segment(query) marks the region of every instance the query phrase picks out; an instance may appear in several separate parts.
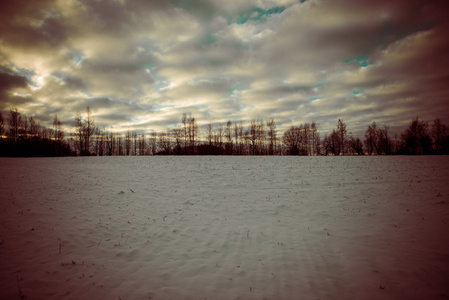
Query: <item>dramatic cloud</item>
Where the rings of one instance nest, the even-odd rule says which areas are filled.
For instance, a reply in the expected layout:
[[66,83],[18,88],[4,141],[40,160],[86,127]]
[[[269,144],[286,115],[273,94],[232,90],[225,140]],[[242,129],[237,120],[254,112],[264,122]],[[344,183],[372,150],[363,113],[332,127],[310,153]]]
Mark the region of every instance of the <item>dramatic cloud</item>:
[[390,126],[393,133],[397,133],[415,116],[428,121],[437,118],[449,120],[449,67],[448,12],[444,1],[385,1],[329,0],[273,1],[269,0],[239,1],[200,0],[194,1],[173,0],[169,1],[121,0],[108,1],[86,0],[40,0],[36,1],[12,1],[3,5],[0,14],[0,109],[5,114],[13,107],[49,126],[56,113],[68,130],[77,112],[84,112],[89,105],[98,125],[123,130],[132,129],[161,131],[178,124],[183,113],[192,113],[202,125],[211,122],[216,123],[274,117],[280,130],[285,130],[289,125],[315,121],[324,134],[335,127],[340,117],[354,134],[360,135],[372,121]]

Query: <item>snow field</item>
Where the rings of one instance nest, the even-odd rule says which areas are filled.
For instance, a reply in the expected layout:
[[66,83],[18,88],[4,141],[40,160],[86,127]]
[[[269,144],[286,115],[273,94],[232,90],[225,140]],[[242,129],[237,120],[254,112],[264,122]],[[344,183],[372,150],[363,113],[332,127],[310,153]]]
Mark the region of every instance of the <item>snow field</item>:
[[81,158],[1,159],[0,268],[1,299],[16,299],[23,295],[31,299],[234,299],[428,299],[449,296],[449,224],[448,186],[449,172],[447,156],[434,157],[93,157]]

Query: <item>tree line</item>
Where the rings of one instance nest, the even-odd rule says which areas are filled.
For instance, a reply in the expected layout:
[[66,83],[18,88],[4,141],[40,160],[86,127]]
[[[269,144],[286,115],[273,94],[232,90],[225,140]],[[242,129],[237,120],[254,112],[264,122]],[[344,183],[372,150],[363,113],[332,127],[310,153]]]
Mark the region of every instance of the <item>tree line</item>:
[[342,119],[338,120],[336,128],[322,138],[315,122],[293,125],[279,136],[274,118],[263,119],[253,119],[245,126],[242,121],[216,124],[209,122],[201,134],[195,117],[190,114],[183,114],[178,125],[161,132],[128,131],[124,133],[115,132],[112,126],[108,129],[97,126],[91,112],[88,106],[85,114],[77,113],[74,119],[71,132],[67,137],[63,130],[58,115],[54,116],[52,127],[42,126],[31,117],[21,114],[16,108],[12,108],[5,119],[0,111],[0,156],[91,156],[170,155],[343,155],[391,155],[395,154],[410,155],[449,154],[449,129],[438,117],[430,124],[417,118],[411,121],[409,125],[400,135],[392,137],[387,125],[380,126],[374,122],[368,126],[362,138],[355,137],[346,129],[346,125]]
[[29,157],[37,156],[41,157],[48,156],[71,156],[75,154],[65,137],[61,122],[56,114],[53,121],[53,127],[49,127],[43,126],[31,116],[29,118],[25,115],[20,113],[16,108],[12,108],[9,112],[8,117],[4,118],[0,110],[0,156],[8,156],[12,157],[16,156]]
[[324,155],[346,155],[350,154],[365,155],[431,155],[436,154],[438,155],[449,154],[449,131],[446,125],[438,118],[434,119],[432,123],[421,121],[416,117],[400,135],[392,137],[389,132],[389,125],[380,126],[373,122],[366,130],[364,134],[364,140],[352,136],[346,129],[346,124],[339,118],[337,128],[328,136],[326,135],[323,141],[323,145]]

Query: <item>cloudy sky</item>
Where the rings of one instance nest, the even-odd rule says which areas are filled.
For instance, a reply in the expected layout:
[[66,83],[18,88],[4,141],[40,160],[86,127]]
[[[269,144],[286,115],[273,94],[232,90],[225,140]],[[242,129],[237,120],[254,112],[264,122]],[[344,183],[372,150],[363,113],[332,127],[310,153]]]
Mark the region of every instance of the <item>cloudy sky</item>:
[[359,136],[372,121],[389,125],[393,132],[400,132],[416,116],[423,120],[449,120],[449,14],[444,1],[338,0],[254,0],[250,1],[222,0],[112,0],[108,1],[86,0],[23,0],[4,3],[0,11],[0,109],[6,117],[11,106],[49,126],[56,113],[68,130],[77,112],[84,112],[89,105],[98,125],[121,130],[163,130],[180,122],[183,113],[192,113],[200,125],[241,120],[246,124],[250,119],[274,117],[279,130],[284,130],[291,125],[315,121],[323,134],[336,127],[339,117],[346,122],[348,130]]

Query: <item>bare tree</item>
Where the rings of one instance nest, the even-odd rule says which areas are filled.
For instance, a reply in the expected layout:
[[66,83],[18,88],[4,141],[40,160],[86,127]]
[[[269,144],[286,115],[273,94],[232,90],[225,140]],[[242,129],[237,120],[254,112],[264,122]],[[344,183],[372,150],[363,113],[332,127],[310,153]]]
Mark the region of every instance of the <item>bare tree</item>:
[[209,147],[210,146],[212,145],[213,137],[213,131],[212,122],[210,121],[206,126],[206,138],[208,142]]
[[10,111],[8,123],[9,127],[9,136],[13,141],[15,144],[19,136],[20,129],[22,125],[22,120],[21,115],[18,111],[16,107],[15,107],[10,110]]
[[152,155],[155,155],[157,152],[157,134],[154,130],[153,132],[151,132],[149,140],[150,144],[151,150]]
[[233,153],[233,149],[232,130],[232,123],[229,119],[226,124],[225,135],[226,140],[225,153],[228,155],[232,155]]
[[54,133],[54,140],[61,140],[64,138],[64,134],[62,130],[61,129],[61,125],[62,125],[58,117],[57,118],[57,114],[56,113],[53,121]]
[[236,147],[235,145],[236,150],[236,154],[241,155],[243,152],[243,125],[241,120],[238,124],[237,121],[234,125],[234,131],[235,141]]
[[103,131],[99,128],[98,127],[95,133],[95,138],[94,151],[97,156],[102,156],[104,155],[103,148],[103,141],[101,138],[103,134],[104,130]]
[[30,116],[29,119],[30,127],[29,132],[29,136],[30,134],[31,138],[36,137],[38,133],[38,124],[37,124],[32,116]]
[[283,137],[283,142],[288,148],[288,154],[291,155],[297,155],[299,154],[299,150],[300,132],[300,128],[292,125],[289,130],[285,131]]
[[390,128],[386,125],[382,128],[377,125],[375,121],[369,126],[365,132],[365,140],[364,142],[366,150],[369,155],[376,153],[377,155],[386,154],[391,154],[392,148],[392,142],[390,138],[388,132]]
[[117,143],[116,150],[116,155],[122,156],[124,152],[123,149],[123,137],[120,135],[116,137],[116,145]]
[[94,137],[94,151],[97,156],[104,156],[106,151],[105,148],[105,139],[106,141],[105,134],[105,129],[101,130],[100,128],[97,128]]
[[363,155],[364,154],[363,149],[363,144],[359,137],[355,138],[351,136],[349,139],[349,144],[352,150],[359,155]]
[[159,146],[162,151],[167,155],[170,154],[171,150],[171,145],[169,135],[170,137],[170,133],[165,132],[161,132],[159,135]]
[[320,145],[321,147],[320,135],[319,133],[316,125],[315,122],[312,122],[311,127],[311,134],[312,148],[312,152],[311,154],[319,155],[321,154]]
[[84,128],[83,119],[80,114],[81,113],[77,112],[76,115],[73,125],[73,133],[72,133],[75,139],[75,148],[78,152],[79,155],[84,155],[84,148],[85,150],[84,143]]
[[[321,142],[315,123],[305,123],[298,126],[291,126],[290,129],[284,132],[283,141],[285,146],[287,146],[287,152],[292,155],[307,155],[320,154]],[[326,150],[329,154],[331,142],[330,137],[326,136],[323,142],[324,146]]]
[[137,133],[134,131],[132,134],[132,139],[131,139],[132,141],[133,151],[132,155],[136,156],[138,155],[137,152],[138,147],[137,146],[138,143],[137,138]]
[[404,130],[401,135],[402,147],[402,151],[406,154],[410,154],[414,155],[419,154],[429,154],[431,147],[431,138],[428,131],[428,124],[422,121],[418,121],[418,117],[414,120],[412,120],[408,128]]
[[42,139],[48,139],[52,136],[51,135],[47,127],[39,125],[38,126],[38,134],[41,138]]
[[187,149],[187,145],[188,129],[188,122],[186,113],[183,113],[182,120],[183,127],[184,133],[184,148]]
[[106,143],[107,155],[110,156],[111,156],[115,154],[116,142],[116,134],[113,130],[112,125],[111,128],[109,132],[105,134],[106,136]]
[[62,155],[62,149],[64,136],[64,132],[61,129],[61,123],[58,117],[57,118],[57,114],[56,113],[53,122],[53,130],[55,146],[55,154],[58,155]]
[[217,130],[214,130],[214,146],[221,148],[223,148],[223,142],[224,130],[222,126],[220,125]]
[[174,128],[171,130],[171,134],[173,138],[174,144],[173,148],[173,152],[178,155],[182,154],[182,147],[183,129],[181,128]]
[[128,128],[125,138],[125,155],[128,156],[131,154],[131,141],[132,143],[131,137],[131,133],[129,129],[130,128]]
[[248,143],[249,141],[250,153],[252,155],[256,155],[256,149],[257,147],[259,134],[258,129],[258,125],[255,119],[252,119],[250,125],[246,133]]
[[448,134],[446,125],[438,118],[436,118],[433,122],[431,129],[431,135],[433,139],[434,147],[436,153],[438,154],[442,154],[446,151],[444,151],[444,146],[446,138]]
[[312,152],[312,145],[311,132],[311,128],[310,123],[306,123],[303,125],[302,134],[302,155],[310,155]]
[[340,148],[340,153],[343,155],[345,155],[345,150],[346,138],[347,134],[346,125],[343,121],[344,120],[339,119],[338,121],[337,130],[339,137],[338,139],[341,144],[339,148]]
[[393,139],[392,140],[392,153],[400,153],[401,147],[401,140],[398,135],[399,134],[395,134]]
[[139,143],[139,154],[142,156],[146,155],[146,147],[147,149],[146,141],[146,137],[144,132],[142,132],[140,136]]
[[273,117],[267,120],[267,125],[268,131],[267,131],[269,143],[268,155],[274,155],[276,151],[276,144],[277,140],[276,133],[276,124]]
[[265,142],[266,138],[265,125],[263,121],[264,120],[259,120],[257,126],[256,136],[257,138],[256,142],[257,146],[256,150],[257,152],[256,154],[262,155],[265,154]]
[[97,131],[89,106],[88,106],[86,110],[86,118],[83,118],[79,112],[77,112],[73,126],[73,132],[72,134],[75,138],[75,148],[79,151],[79,155],[90,155],[91,148],[92,138]]
[[190,116],[188,120],[188,128],[189,136],[190,152],[191,154],[195,154],[195,148],[198,136],[198,126],[195,118]]
[[375,150],[377,146],[377,126],[375,122],[373,122],[371,126],[370,124],[365,132],[365,140],[364,142],[366,150],[369,155],[372,155]]
[[323,140],[323,147],[325,151],[325,155],[333,154],[334,155],[339,155],[341,152],[341,148],[340,133],[334,129],[331,134],[330,136],[325,135],[325,137]]
[[284,132],[283,137],[283,144],[287,147],[286,150],[289,155],[309,155],[309,129],[310,125],[307,123],[305,124],[301,124],[297,126],[292,125],[288,130]]
[[22,115],[22,126],[20,130],[20,136],[24,139],[28,140],[28,123],[28,119],[26,115]]
[[322,144],[324,152],[325,157],[326,156],[330,154],[328,153],[332,152],[330,150],[330,138],[326,133],[323,140],[322,139]]
[[96,129],[95,125],[90,108],[91,107],[87,106],[86,113],[86,119],[85,119],[83,128],[84,130],[84,141],[85,139],[84,146],[84,151],[85,155],[90,155],[91,139],[91,138],[94,134]]
[[379,147],[378,147],[382,153],[383,152],[386,155],[390,155],[393,147],[391,139],[388,133],[389,129],[390,128],[386,125],[385,124],[383,129],[380,129],[379,127],[378,137]]

